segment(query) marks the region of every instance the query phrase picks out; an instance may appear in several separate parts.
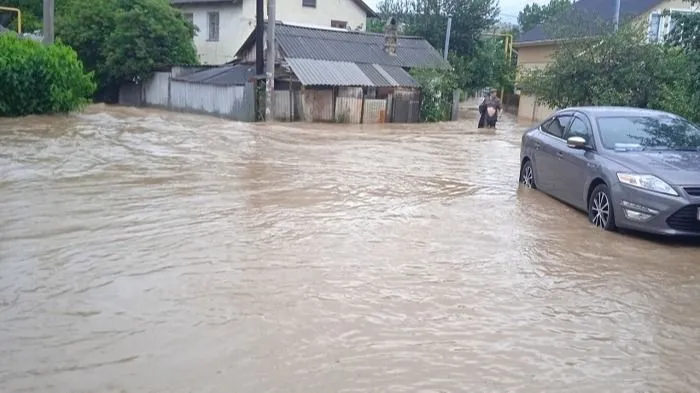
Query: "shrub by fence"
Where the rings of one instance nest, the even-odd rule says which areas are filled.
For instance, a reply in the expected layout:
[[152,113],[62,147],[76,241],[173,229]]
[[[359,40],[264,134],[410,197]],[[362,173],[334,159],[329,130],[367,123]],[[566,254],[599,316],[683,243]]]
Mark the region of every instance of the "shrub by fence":
[[21,116],[33,114],[64,113],[80,109],[89,102],[95,89],[92,74],[85,73],[83,66],[73,49],[60,43],[47,46],[33,40],[6,33],[0,35],[0,116]]

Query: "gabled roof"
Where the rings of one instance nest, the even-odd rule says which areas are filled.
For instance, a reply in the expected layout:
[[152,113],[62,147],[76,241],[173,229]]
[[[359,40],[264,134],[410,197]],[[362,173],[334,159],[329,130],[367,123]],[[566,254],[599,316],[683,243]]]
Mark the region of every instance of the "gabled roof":
[[[334,61],[405,67],[443,67],[449,65],[436,50],[422,37],[399,36],[396,51],[396,56],[389,55],[384,49],[385,38],[383,34],[310,26],[303,26],[277,22],[276,29],[276,40],[281,53],[281,57]],[[253,31],[237,52],[237,57],[241,58],[253,48],[255,43],[255,32]]]
[[378,17],[377,13],[368,5],[362,0],[351,0],[355,3],[362,9],[366,12],[366,16],[369,17]]
[[[587,19],[600,19],[612,22],[614,18],[615,8],[615,1],[611,0],[580,0],[573,5],[572,9],[573,13]],[[643,14],[664,1],[662,0],[620,0],[620,20],[635,18]],[[523,46],[541,43],[546,43],[558,39],[567,38],[565,37],[554,37],[547,31],[547,27],[541,24],[522,34],[515,42],[515,46]],[[556,24],[556,19],[545,23]],[[563,23],[570,23],[570,20]]]

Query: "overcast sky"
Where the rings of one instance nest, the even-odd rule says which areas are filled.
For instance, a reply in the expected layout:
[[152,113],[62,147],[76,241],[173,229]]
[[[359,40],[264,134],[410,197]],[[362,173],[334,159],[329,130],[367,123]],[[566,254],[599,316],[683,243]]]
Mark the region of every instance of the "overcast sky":
[[[501,12],[501,19],[505,22],[517,23],[517,15],[522,9],[525,5],[533,2],[541,4],[547,3],[550,0],[501,0],[499,1]],[[376,4],[383,0],[365,0],[367,4],[374,8],[376,10]]]

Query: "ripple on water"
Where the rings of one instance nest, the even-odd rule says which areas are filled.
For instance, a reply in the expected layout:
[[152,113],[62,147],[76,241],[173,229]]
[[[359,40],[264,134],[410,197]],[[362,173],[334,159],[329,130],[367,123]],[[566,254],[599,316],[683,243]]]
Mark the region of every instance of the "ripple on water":
[[522,128],[506,116],[495,130],[476,130],[473,110],[463,121],[430,125],[249,124],[152,110],[95,106],[82,115],[0,120],[0,358],[0,392],[231,392],[390,392],[697,391],[700,387],[697,371],[700,362],[698,249],[593,231],[583,215],[535,191],[517,189],[518,155]]

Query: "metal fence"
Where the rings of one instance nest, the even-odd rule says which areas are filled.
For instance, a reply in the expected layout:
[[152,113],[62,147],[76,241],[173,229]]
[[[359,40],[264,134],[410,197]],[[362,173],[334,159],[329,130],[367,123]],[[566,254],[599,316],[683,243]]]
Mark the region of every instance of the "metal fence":
[[121,86],[119,94],[119,103],[125,105],[141,105],[161,107],[166,109],[194,113],[210,114],[241,121],[255,121],[255,85],[250,81],[245,86],[237,85],[225,86],[185,81],[174,79],[171,72],[156,72],[150,79],[140,85],[128,84]]

